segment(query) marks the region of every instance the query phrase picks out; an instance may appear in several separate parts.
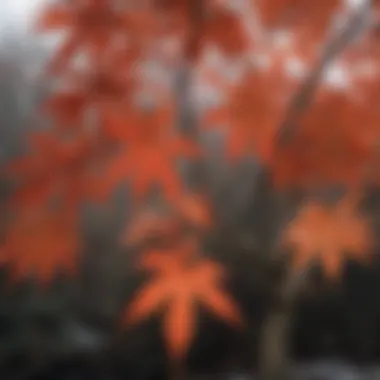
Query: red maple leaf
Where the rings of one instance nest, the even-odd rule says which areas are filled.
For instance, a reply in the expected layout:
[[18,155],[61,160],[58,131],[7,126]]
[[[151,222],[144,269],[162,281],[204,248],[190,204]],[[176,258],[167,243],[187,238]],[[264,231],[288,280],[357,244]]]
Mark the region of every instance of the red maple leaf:
[[146,208],[136,214],[128,224],[122,234],[122,243],[128,245],[137,245],[147,241],[160,241],[169,244],[175,243],[183,230],[183,225],[195,227],[198,231],[211,227],[211,213],[208,205],[203,198],[194,194],[183,194],[172,206],[172,212],[167,215],[163,215],[155,211],[150,208]]
[[216,7],[214,6],[207,14],[204,23],[205,25],[203,34],[199,36],[202,42],[211,42],[221,49],[221,51],[227,55],[236,56],[243,53],[248,48],[249,44],[248,38],[241,21],[239,17],[226,8],[220,6]]
[[78,233],[77,220],[75,215],[60,210],[54,211],[45,209],[31,210],[26,209],[14,216],[14,217],[5,236],[5,241],[0,250],[0,258],[2,263],[10,265],[12,281],[19,281],[35,275],[41,285],[48,285],[51,281],[56,273],[60,271],[71,275],[76,273],[78,254],[81,248],[80,241],[78,237]]
[[367,168],[373,154],[375,144],[379,135],[379,115],[375,109],[371,110],[365,103],[352,102],[348,94],[325,94],[323,97],[318,97],[305,114],[299,120],[299,129],[292,141],[286,146],[279,149],[279,154],[273,162],[274,179],[279,186],[299,185],[308,188],[327,183],[333,184],[356,185],[366,179]]
[[173,129],[173,107],[158,108],[147,113],[141,110],[136,109],[129,114],[125,124],[117,120],[109,124],[109,135],[121,144],[120,150],[107,166],[98,187],[99,193],[102,197],[107,196],[118,184],[127,179],[131,180],[132,194],[135,199],[140,199],[147,195],[152,185],[156,184],[160,185],[165,195],[172,201],[177,200],[182,191],[182,183],[176,171],[176,157],[198,157],[201,153],[200,148],[193,142],[180,136]]
[[258,3],[258,7],[262,20],[267,27],[280,27],[285,25],[289,26],[308,25],[309,33],[313,30],[325,30],[335,11],[340,4],[340,0],[311,0],[307,1],[301,0],[252,0],[256,3]]
[[245,156],[251,156],[258,157],[263,163],[271,163],[273,156],[273,150],[277,135],[277,130],[282,120],[286,103],[277,96],[282,94],[283,86],[278,86],[276,91],[276,84],[271,78],[269,81],[267,76],[256,73],[249,73],[242,82],[235,87],[228,90],[228,102],[217,109],[207,113],[203,121],[203,127],[206,129],[214,129],[226,125],[228,129],[226,143],[226,154],[229,160],[234,161]]
[[153,279],[139,291],[134,299],[129,305],[123,315],[123,322],[127,325],[138,322],[159,310],[163,306],[166,310],[164,320],[164,332],[167,348],[170,356],[175,359],[182,358],[186,353],[196,330],[196,305],[200,304],[211,311],[218,317],[235,326],[241,326],[242,320],[237,307],[231,298],[220,289],[218,283],[225,278],[226,272],[219,264],[207,259],[197,259],[191,262],[194,252],[194,243],[192,240],[170,251],[151,251],[142,257],[140,265],[145,270],[153,271],[154,275]]
[[96,162],[95,147],[92,140],[84,136],[78,136],[66,140],[50,132],[33,132],[29,137],[32,150],[31,154],[14,160],[7,165],[6,172],[9,179],[13,180],[16,186],[10,200],[16,207],[40,206],[53,200],[57,200],[68,207],[75,209],[79,202],[91,195],[91,190],[89,179]]
[[102,123],[108,112],[115,112],[128,105],[131,100],[131,96],[135,87],[135,82],[130,76],[126,75],[125,69],[121,66],[119,62],[108,62],[107,64],[99,65],[92,71],[76,70],[72,70],[65,75],[65,89],[62,90],[52,95],[42,104],[41,108],[42,112],[51,116],[53,120],[55,128],[60,129],[77,129],[87,125],[86,121],[87,111],[97,111],[98,120],[103,130],[105,127]]
[[212,215],[210,205],[207,201],[205,197],[198,194],[188,193],[181,196],[173,206],[175,214],[186,223],[198,229],[198,230],[207,229],[212,225]]
[[176,240],[180,231],[180,226],[177,220],[169,216],[160,215],[160,214],[150,209],[145,209],[133,216],[131,222],[126,227],[121,238],[122,244],[135,246],[147,241],[156,241],[172,242]]
[[38,30],[43,32],[60,29],[68,29],[68,37],[63,45],[56,54],[50,65],[50,69],[54,72],[61,72],[66,69],[69,63],[79,50],[86,51],[94,58],[96,62],[107,56],[108,52],[115,46],[114,42],[118,39],[121,44],[123,42],[127,45],[129,37],[144,35],[152,31],[152,25],[154,25],[154,18],[146,9],[142,12],[126,12],[116,8],[114,3],[109,0],[82,0],[69,5],[57,4],[49,5],[40,18],[37,23]]
[[164,15],[164,32],[178,36],[182,36],[186,57],[191,60],[195,60],[199,58],[202,50],[206,45],[211,43],[221,50],[224,54],[235,57],[246,50],[248,46],[248,39],[244,29],[239,18],[230,10],[214,1],[204,1],[164,0],[155,1],[156,8],[160,13]]

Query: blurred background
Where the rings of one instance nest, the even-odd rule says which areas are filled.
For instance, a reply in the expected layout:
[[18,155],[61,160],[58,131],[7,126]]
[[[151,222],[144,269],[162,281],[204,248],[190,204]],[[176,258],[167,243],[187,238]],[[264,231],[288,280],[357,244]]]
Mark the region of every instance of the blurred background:
[[[123,300],[129,297],[142,279],[129,271],[126,256],[114,242],[120,229],[122,217],[115,208],[99,220],[93,215],[98,215],[96,209],[87,210],[88,227],[86,252],[90,252],[91,259],[85,260],[81,278],[73,281],[59,275],[50,289],[38,290],[32,279],[10,289],[6,285],[7,269],[1,270],[0,319],[0,378],[5,379],[119,379],[126,378],[135,380],[166,379],[166,360],[159,332],[159,323],[155,320],[122,334],[115,331],[114,322],[123,305]],[[341,289],[337,290],[318,277],[304,292],[297,306],[295,329],[292,333],[292,350],[295,363],[294,371],[301,379],[328,380],[380,379],[380,262],[375,262],[370,269],[350,262],[345,269]],[[29,118],[39,100],[46,95],[46,86],[41,79],[41,71],[60,36],[38,37],[32,33],[30,28],[45,0],[0,0],[0,162],[3,163],[22,152],[22,134],[30,127]],[[232,270],[241,274],[229,284],[235,298],[245,305],[253,328],[243,333],[232,332],[206,315],[202,316],[197,337],[189,356],[189,368],[194,379],[251,379],[248,369],[255,360],[258,328],[265,315],[268,304],[269,280],[258,273],[256,277],[241,263],[226,261]],[[256,226],[266,224],[260,216],[274,203],[264,187],[256,189],[257,199],[252,208]],[[369,205],[375,215],[379,207],[376,195]],[[229,250],[227,242],[222,242],[223,249]]]

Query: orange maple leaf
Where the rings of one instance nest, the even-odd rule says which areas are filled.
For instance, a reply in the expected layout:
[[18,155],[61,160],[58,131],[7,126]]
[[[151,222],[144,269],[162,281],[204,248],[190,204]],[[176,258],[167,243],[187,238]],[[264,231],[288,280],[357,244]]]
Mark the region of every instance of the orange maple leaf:
[[286,229],[283,236],[283,243],[288,246],[294,247],[295,251],[293,263],[295,270],[305,269],[313,261],[317,259],[321,261],[327,275],[334,278],[340,275],[343,258],[348,255],[354,258],[362,260],[367,259],[372,239],[368,223],[364,218],[359,215],[356,209],[357,205],[357,201],[356,197],[347,196],[332,207],[328,207],[316,202],[309,202],[301,208],[297,215],[290,223]]
[[237,307],[231,298],[218,288],[218,284],[226,275],[225,271],[219,264],[207,259],[198,259],[191,261],[193,256],[194,242],[190,241],[184,246],[183,244],[175,249],[162,251],[151,251],[143,256],[140,263],[141,268],[154,272],[155,276],[152,281],[143,287],[137,294],[125,311],[123,321],[128,325],[142,320],[161,308],[166,306],[166,311],[164,323],[164,333],[167,347],[170,357],[176,359],[182,358],[186,353],[196,329],[195,309],[197,304],[203,305],[220,318],[235,326],[241,326],[242,319]]
[[16,215],[5,235],[5,241],[0,250],[0,261],[4,264],[10,264],[11,274],[11,280],[16,282],[27,278],[32,275],[35,275],[41,285],[48,285],[59,270],[70,275],[76,273],[78,254],[81,248],[78,233],[77,220],[75,215],[60,211],[44,210],[24,210],[20,213]]

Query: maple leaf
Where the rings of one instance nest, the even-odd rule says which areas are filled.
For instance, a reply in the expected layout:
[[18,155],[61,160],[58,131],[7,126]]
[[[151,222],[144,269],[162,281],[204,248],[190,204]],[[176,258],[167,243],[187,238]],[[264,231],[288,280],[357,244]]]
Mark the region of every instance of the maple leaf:
[[118,122],[108,124],[109,128],[109,136],[119,142],[121,146],[120,152],[111,158],[111,162],[107,167],[98,187],[100,197],[108,196],[113,189],[125,179],[131,179],[132,195],[135,199],[141,199],[148,194],[150,187],[154,184],[159,184],[165,194],[171,201],[175,201],[180,196],[182,189],[182,183],[176,172],[175,161],[176,157],[187,157],[192,158],[200,156],[202,152],[198,145],[188,139],[181,137],[173,131],[173,110],[171,106],[168,108],[159,108],[147,114],[136,110],[135,115],[131,114],[126,124]]
[[334,12],[340,4],[340,0],[312,0],[308,1],[300,0],[251,0],[257,3],[262,22],[269,28],[283,26],[285,22],[289,26],[302,24],[307,25],[310,33],[311,33],[313,29],[319,31],[325,30]]
[[184,246],[180,246],[175,249],[163,251],[151,251],[143,256],[140,264],[141,268],[151,271],[155,274],[153,280],[143,287],[125,310],[123,317],[124,323],[128,325],[138,322],[152,314],[162,306],[166,306],[166,311],[164,319],[164,333],[167,347],[170,357],[177,359],[182,358],[187,352],[196,328],[196,305],[199,304],[207,308],[220,318],[234,326],[241,326],[242,319],[237,307],[231,298],[218,288],[218,283],[225,278],[225,271],[219,264],[207,259],[199,259],[192,262],[188,261],[193,255],[194,244],[191,240]]
[[366,176],[367,168],[374,150],[374,143],[378,140],[379,132],[378,123],[379,115],[364,103],[352,102],[347,94],[323,94],[311,105],[309,109],[298,121],[300,126],[299,130],[291,142],[286,146],[281,148],[278,155],[273,163],[273,168],[275,183],[279,186],[294,184],[309,188],[320,184],[342,184],[350,186],[355,186],[363,181]]
[[368,172],[367,167],[371,153],[368,149],[358,146],[354,141],[349,142],[342,139],[328,142],[304,136],[296,138],[294,142],[289,146],[282,149],[278,156],[278,161],[273,164],[273,173],[274,185],[278,188],[282,189],[290,186],[297,186],[305,189],[309,189],[328,184],[335,185],[358,186],[366,177]]
[[131,218],[132,220],[126,227],[122,234],[121,243],[127,245],[137,245],[147,241],[159,241],[169,243],[176,242],[179,235],[180,235],[183,224],[189,224],[199,229],[208,229],[211,225],[211,214],[207,204],[203,198],[194,194],[184,194],[172,205],[173,211],[167,215],[162,215],[150,208],[146,208],[138,212]]
[[58,270],[71,275],[76,272],[78,254],[81,248],[80,242],[78,236],[77,218],[74,214],[57,210],[54,211],[45,209],[31,210],[25,209],[14,217],[5,236],[5,240],[0,250],[0,261],[4,264],[10,264],[11,274],[11,281],[20,281],[27,278],[32,275],[36,276],[40,284],[45,286],[49,284]]
[[92,166],[96,161],[92,162],[94,151],[92,140],[83,135],[74,139],[65,140],[50,132],[35,132],[30,134],[29,139],[32,146],[32,152],[24,157],[19,158],[10,162],[5,169],[8,177],[15,182],[16,188],[10,199],[11,203],[16,206],[38,206],[53,200],[58,199],[69,207],[75,208],[79,202],[91,194],[91,188],[88,181]]
[[225,55],[235,57],[244,52],[248,46],[248,39],[240,19],[228,9],[213,1],[204,1],[164,0],[155,1],[156,8],[166,16],[164,26],[164,30],[177,36],[181,35],[184,42],[184,49],[186,57],[192,61],[198,59],[203,48],[208,44],[213,44],[222,51]]
[[347,196],[332,207],[328,207],[316,202],[309,202],[301,208],[297,215],[290,223],[284,232],[283,239],[284,244],[295,248],[295,252],[293,264],[295,270],[305,269],[309,264],[315,260],[320,260],[328,276],[332,278],[339,276],[342,268],[342,262],[344,257],[348,255],[356,259],[365,260],[367,257],[367,253],[371,246],[372,239],[368,223],[365,219],[359,215],[356,209],[357,205],[357,201],[356,197]]
[[65,75],[65,85],[66,89],[60,91],[50,96],[40,107],[42,112],[48,115],[52,116],[55,127],[59,129],[76,129],[81,126],[85,125],[86,111],[91,108],[98,111],[98,116],[102,129],[106,129],[104,117],[106,118],[108,112],[114,112],[123,107],[131,101],[131,95],[135,87],[135,81],[129,76],[125,74],[119,62],[108,62],[108,63],[97,67],[96,70],[85,70],[87,71],[72,70]]
[[111,0],[89,0],[87,1],[78,1],[69,5],[57,4],[49,5],[42,14],[37,23],[37,29],[44,32],[52,30],[67,29],[69,36],[61,48],[60,48],[50,66],[51,71],[57,73],[67,68],[68,64],[75,55],[81,49],[89,53],[96,61],[106,56],[114,44],[113,43],[117,39],[127,45],[127,38],[135,36],[144,35],[152,31],[154,23],[154,19],[150,13],[145,10],[144,12],[126,12],[116,8]]
[[275,89],[276,84],[269,80],[267,76],[253,73],[250,73],[245,76],[243,81],[229,91],[228,100],[227,104],[214,111],[209,113],[203,120],[203,128],[211,130],[222,125],[226,124],[228,128],[226,146],[226,154],[228,159],[233,162],[246,155],[257,157],[264,163],[269,163],[272,161],[274,144],[276,140],[278,127],[282,119],[286,104],[283,100],[279,100],[278,95],[282,95],[283,92]]
[[170,241],[175,241],[180,231],[178,222],[170,216],[163,216],[150,209],[148,209],[140,212],[132,218],[132,221],[126,227],[122,235],[121,243],[127,245],[138,245],[145,241],[156,241],[158,240],[167,242]]
[[181,219],[182,218],[186,222],[197,228],[201,229],[205,229],[209,228],[212,224],[212,217],[210,208],[209,204],[203,196],[196,194],[191,193],[187,194],[183,194],[174,205],[175,211]]
[[[271,41],[275,47],[274,51],[270,52],[270,57],[273,61],[273,54],[276,50],[279,59],[281,59],[284,70],[288,72],[289,67],[288,63],[296,57],[297,60],[301,59],[305,70],[317,65],[320,58],[320,53],[324,46],[327,40],[331,38],[330,34],[339,13],[342,16],[345,12],[345,2],[348,6],[348,2],[337,0],[312,0],[308,1],[300,0],[252,0],[254,9],[258,12],[258,19],[262,28],[263,34],[268,34],[272,35]],[[266,42],[261,44],[265,51],[268,45],[273,45]]]
[[41,109],[44,113],[52,115],[55,119],[55,126],[58,128],[76,128],[83,123],[83,118],[87,103],[86,98],[84,95],[75,91],[68,91],[62,92],[53,95],[46,101],[42,104]]
[[249,45],[248,38],[241,22],[240,18],[229,10],[221,7],[214,7],[208,14],[205,20],[204,34],[199,36],[203,42],[211,42],[220,48],[223,53],[232,56],[236,56],[246,51]]
[[184,37],[189,35],[190,26],[191,22],[189,15],[190,15],[189,11],[192,4],[185,0],[155,0],[153,4],[155,10],[155,14],[160,16],[162,23],[161,27],[159,31],[162,36],[173,35]]
[[144,145],[154,144],[157,140],[161,140],[168,137],[173,131],[173,121],[175,117],[175,109],[173,103],[169,101],[163,105],[146,109],[135,106],[126,108],[120,115],[109,113],[105,115],[105,122],[107,137],[112,140],[117,141],[121,141],[127,144],[146,144]]
[[174,12],[172,11],[180,11],[178,10],[184,11],[188,5],[188,0],[154,0],[154,4],[157,9]]

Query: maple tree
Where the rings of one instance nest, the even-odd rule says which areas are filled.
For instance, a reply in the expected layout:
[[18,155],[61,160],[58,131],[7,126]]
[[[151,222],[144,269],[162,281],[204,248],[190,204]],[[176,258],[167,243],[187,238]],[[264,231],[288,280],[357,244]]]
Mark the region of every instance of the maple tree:
[[[195,331],[194,301],[201,303],[224,320],[239,324],[242,317],[231,297],[220,290],[217,283],[225,277],[219,264],[199,256],[190,260],[199,247],[188,243],[198,242],[219,223],[211,211],[224,205],[215,204],[208,186],[208,173],[199,176],[201,184],[194,189],[189,180],[198,169],[195,164],[201,162],[206,171],[210,149],[202,138],[210,132],[223,137],[223,167],[234,170],[247,158],[253,158],[269,175],[272,181],[270,190],[279,193],[297,188],[305,193],[338,185],[365,194],[367,184],[378,186],[378,144],[380,136],[379,79],[378,2],[368,2],[371,10],[344,0],[249,0],[245,4],[224,0],[124,0],[62,0],[46,7],[37,22],[37,32],[46,33],[59,29],[66,32],[61,45],[47,65],[46,78],[55,90],[38,108],[38,122],[48,120],[49,127],[27,132],[28,153],[9,162],[3,173],[14,189],[6,203],[12,216],[1,252],[2,262],[10,264],[14,279],[18,281],[33,274],[46,286],[60,269],[72,275],[77,272],[83,238],[79,226],[82,204],[88,201],[107,203],[116,189],[127,182],[131,191],[132,215],[119,242],[141,249],[140,268],[152,270],[155,275],[123,313],[124,322],[136,322],[157,310],[162,303],[168,302],[164,322],[165,336],[169,354],[175,359],[186,354]],[[317,257],[330,277],[339,275],[346,254],[359,258],[367,257],[373,244],[369,223],[356,213],[357,197],[346,197],[328,210],[318,199],[300,206],[298,215],[283,229],[283,241],[294,248],[289,273],[306,271]],[[199,91],[206,94],[208,88],[222,96],[216,101],[198,100]],[[163,216],[152,208],[150,201],[158,198],[166,208]],[[280,256],[285,249],[275,246]]]

